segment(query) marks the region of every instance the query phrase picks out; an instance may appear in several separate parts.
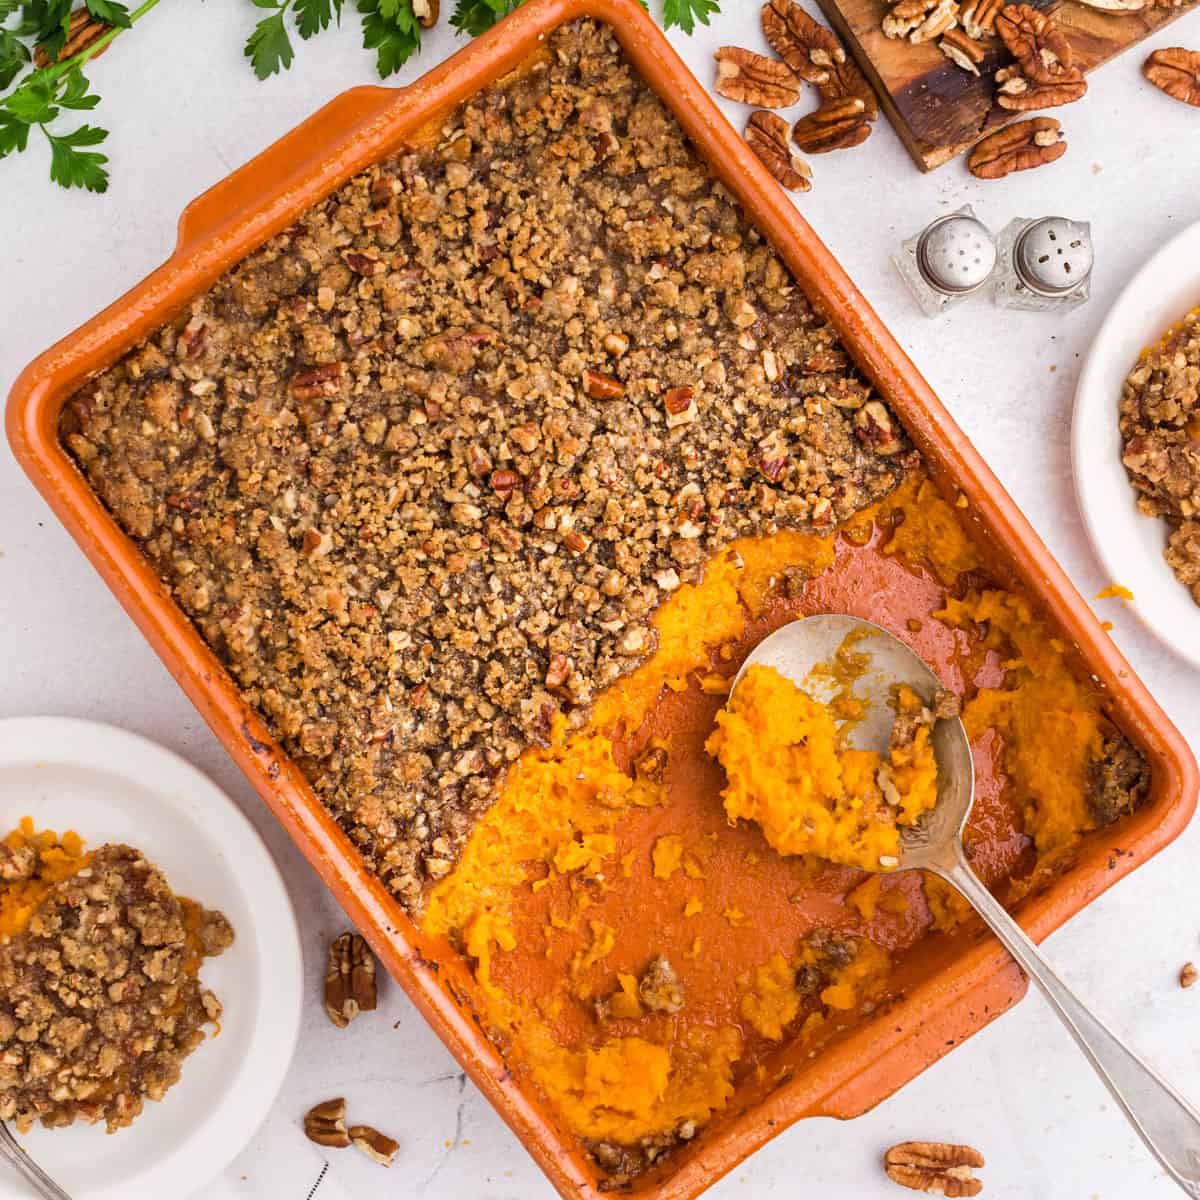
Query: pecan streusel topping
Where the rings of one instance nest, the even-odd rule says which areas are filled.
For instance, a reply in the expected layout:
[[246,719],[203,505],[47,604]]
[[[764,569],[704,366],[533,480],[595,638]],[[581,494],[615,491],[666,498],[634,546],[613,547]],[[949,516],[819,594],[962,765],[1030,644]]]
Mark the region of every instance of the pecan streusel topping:
[[419,911],[428,882],[444,877],[508,763],[547,733],[558,712],[579,723],[595,696],[654,650],[650,619],[658,604],[733,538],[786,526],[828,530],[889,491],[916,455],[876,402],[835,336],[601,25],[583,20],[553,33],[546,58],[520,78],[486,89],[450,116],[431,142],[362,172],[223,277],[183,315],[85,386],[64,410],[62,436],[91,482],[376,871],[411,912]]
[[[196,971],[201,958],[220,954],[233,943],[233,933],[225,917],[174,895],[161,872],[132,847],[106,844],[94,852],[76,872],[51,884],[21,931],[0,942],[0,1120],[12,1120],[22,1132],[38,1121],[51,1129],[81,1120],[106,1123],[109,1133],[128,1125],[141,1113],[145,1099],[160,1100],[180,1077],[183,1060],[204,1041],[206,1025],[219,1019],[222,1007],[214,994],[202,987]],[[36,867],[31,864],[27,878],[35,879]]]

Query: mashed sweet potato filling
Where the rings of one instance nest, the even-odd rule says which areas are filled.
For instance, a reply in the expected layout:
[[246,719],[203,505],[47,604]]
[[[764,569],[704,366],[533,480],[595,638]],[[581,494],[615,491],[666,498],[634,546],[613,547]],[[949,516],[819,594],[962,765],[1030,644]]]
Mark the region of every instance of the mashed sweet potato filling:
[[[937,775],[928,726],[918,728],[911,743],[894,746],[888,755],[849,747],[830,707],[810,696],[774,669],[756,664],[738,684],[727,707],[716,716],[717,726],[706,744],[707,751],[719,760],[729,780],[722,797],[728,819],[757,821],[773,849],[785,855],[814,854],[826,860],[873,871],[898,866],[899,826],[913,824],[936,803]],[[907,709],[920,702],[910,689],[902,689],[896,701]]]
[[[786,531],[737,541],[709,562],[700,582],[678,588],[655,615],[656,650],[638,669],[609,688],[575,728],[563,718],[512,766],[454,870],[432,891],[422,924],[426,933],[449,936],[471,958],[484,1016],[515,1070],[528,1076],[562,1118],[602,1159],[613,1147],[657,1148],[685,1138],[726,1106],[743,1077],[768,1078],[773,1050],[798,1038],[814,1046],[886,991],[892,960],[932,926],[946,928],[962,916],[955,898],[903,875],[865,877],[857,870],[895,853],[899,825],[919,818],[934,802],[937,775],[927,727],[881,757],[844,746],[838,727],[857,717],[849,688],[823,706],[770,671],[749,673],[723,712],[729,682],[750,647],[786,619],[816,611],[851,611],[886,622],[914,645],[964,699],[964,717],[975,748],[982,824],[974,846],[992,879],[1017,868],[1022,845],[1045,855],[1070,844],[1096,823],[1089,806],[1088,771],[1107,731],[1097,692],[1071,672],[1068,654],[1018,592],[973,585],[987,575],[959,511],[917,472],[890,497],[829,536]],[[861,601],[864,574],[887,603]]]

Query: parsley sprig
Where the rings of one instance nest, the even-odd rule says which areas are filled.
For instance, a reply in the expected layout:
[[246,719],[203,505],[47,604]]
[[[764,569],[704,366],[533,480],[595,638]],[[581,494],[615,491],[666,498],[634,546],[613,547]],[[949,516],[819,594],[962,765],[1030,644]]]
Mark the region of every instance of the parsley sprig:
[[[308,40],[333,24],[340,24],[343,0],[251,0],[256,7],[270,11],[270,15],[259,21],[247,42],[244,51],[259,79],[263,79],[290,67],[295,55],[289,28],[293,28],[303,40]],[[394,74],[420,47],[421,29],[410,0],[357,0],[356,7],[361,16],[364,48],[376,51],[376,67],[381,78]]]
[[0,159],[28,150],[31,130],[38,129],[50,147],[50,178],[62,187],[104,192],[108,187],[107,157],[93,148],[108,138],[108,130],[87,123],[65,131],[57,124],[65,113],[91,111],[100,102],[83,72],[84,64],[160,1],[148,0],[132,12],[115,0],[84,0],[89,17],[110,28],[79,52],[61,59],[71,28],[72,0],[0,0],[0,91],[12,88],[0,97]]

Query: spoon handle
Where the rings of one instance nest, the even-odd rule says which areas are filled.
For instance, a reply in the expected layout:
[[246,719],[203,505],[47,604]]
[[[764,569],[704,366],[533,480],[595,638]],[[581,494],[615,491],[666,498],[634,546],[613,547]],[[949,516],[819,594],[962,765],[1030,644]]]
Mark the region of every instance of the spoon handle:
[[70,1196],[51,1179],[25,1152],[4,1123],[0,1121],[0,1159],[7,1160],[34,1188],[37,1195],[47,1200],[71,1200]]
[[1200,1113],[1093,1015],[1053,971],[1036,946],[972,871],[960,849],[956,861],[933,869],[957,888],[972,905],[1027,975],[1037,983],[1143,1141],[1174,1180],[1189,1195],[1200,1200]]

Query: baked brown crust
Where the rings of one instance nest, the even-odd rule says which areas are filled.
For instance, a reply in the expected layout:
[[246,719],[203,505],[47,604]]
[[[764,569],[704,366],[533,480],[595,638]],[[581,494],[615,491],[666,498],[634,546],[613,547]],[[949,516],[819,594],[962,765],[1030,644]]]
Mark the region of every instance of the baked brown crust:
[[200,958],[221,954],[233,941],[233,933],[224,916],[174,896],[161,872],[130,846],[108,845],[99,848],[78,872],[53,884],[30,918],[27,928],[0,945],[0,1116],[24,1132],[37,1121],[51,1129],[77,1121],[105,1122],[109,1133],[128,1125],[141,1113],[145,1099],[159,1100],[179,1078],[183,1061],[205,1039],[204,1027],[220,1018],[221,1006],[213,993],[202,988],[196,972]]
[[785,526],[828,530],[893,488],[914,452],[879,454],[853,420],[872,390],[850,367],[831,325],[810,306],[778,258],[686,141],[677,123],[628,64],[608,29],[584,20],[551,35],[548,62],[516,81],[487,89],[447,118],[437,143],[364,171],[234,269],[182,315],[81,390],[65,408],[61,435],[91,482],[380,877],[414,913],[428,884],[446,875],[508,764],[562,719],[580,723],[597,694],[654,650],[650,619],[658,604],[733,538]]

